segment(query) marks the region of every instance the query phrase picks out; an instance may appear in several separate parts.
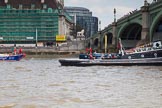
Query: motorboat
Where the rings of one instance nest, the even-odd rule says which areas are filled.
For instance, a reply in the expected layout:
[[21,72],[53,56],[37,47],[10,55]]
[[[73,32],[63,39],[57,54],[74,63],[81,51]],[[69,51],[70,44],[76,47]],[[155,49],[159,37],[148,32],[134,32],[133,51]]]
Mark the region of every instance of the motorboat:
[[161,66],[162,64],[162,46],[161,41],[157,41],[150,43],[140,46],[126,50],[122,47],[122,44],[120,44],[119,52],[118,54],[117,52],[115,57],[112,57],[112,53],[111,56],[101,56],[101,54],[98,54],[98,56],[91,59],[88,55],[88,54],[83,55],[85,54],[80,55],[78,59],[59,59],[60,64],[63,66],[97,66],[95,65],[104,66],[113,66],[111,65],[118,66],[131,66],[133,65],[148,66],[152,65],[157,66]]

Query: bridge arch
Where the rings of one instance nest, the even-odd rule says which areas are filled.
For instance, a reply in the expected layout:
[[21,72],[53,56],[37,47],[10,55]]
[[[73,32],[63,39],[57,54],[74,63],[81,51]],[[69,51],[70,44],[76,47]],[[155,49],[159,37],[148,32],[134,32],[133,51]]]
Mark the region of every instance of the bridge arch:
[[99,42],[99,39],[97,38],[95,38],[94,43],[93,43],[95,47],[97,47]]
[[161,37],[162,33],[162,11],[157,15],[156,16],[153,21],[150,28],[150,37],[151,41],[162,40],[162,35]]
[[128,23],[123,26],[119,31],[118,34],[118,38],[121,38],[122,42],[122,43],[125,47],[126,45],[128,49],[129,48],[135,47],[139,40],[140,41],[141,40],[141,36],[142,28],[141,24],[140,24],[137,22],[131,22],[133,23]]
[[141,24],[137,23],[128,23],[130,24],[126,24],[119,30],[118,34],[118,38],[120,38],[124,40],[140,40],[141,38],[141,34],[142,28]]

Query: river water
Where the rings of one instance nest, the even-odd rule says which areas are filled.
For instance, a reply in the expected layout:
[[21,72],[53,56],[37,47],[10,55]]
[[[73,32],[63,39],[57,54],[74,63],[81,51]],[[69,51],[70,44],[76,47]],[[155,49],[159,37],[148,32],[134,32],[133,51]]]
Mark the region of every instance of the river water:
[[28,59],[17,62],[0,62],[0,108],[162,108],[162,67],[150,66],[144,66],[146,67],[136,66],[127,67],[119,66],[113,66],[107,67],[103,66],[81,67],[65,67],[60,65],[57,59],[33,59]]

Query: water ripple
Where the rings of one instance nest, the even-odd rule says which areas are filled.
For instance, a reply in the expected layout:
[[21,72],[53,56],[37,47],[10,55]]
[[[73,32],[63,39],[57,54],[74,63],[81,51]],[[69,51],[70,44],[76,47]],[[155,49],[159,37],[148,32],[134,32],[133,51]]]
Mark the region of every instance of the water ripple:
[[162,105],[162,67],[150,66],[151,67],[132,66],[128,67],[118,66],[113,66],[109,67],[103,66],[81,67],[68,67],[60,66],[57,59],[36,59],[32,59],[24,60],[17,62],[0,62],[0,99],[0,108],[77,108],[75,107],[84,108],[146,108],[160,108]]

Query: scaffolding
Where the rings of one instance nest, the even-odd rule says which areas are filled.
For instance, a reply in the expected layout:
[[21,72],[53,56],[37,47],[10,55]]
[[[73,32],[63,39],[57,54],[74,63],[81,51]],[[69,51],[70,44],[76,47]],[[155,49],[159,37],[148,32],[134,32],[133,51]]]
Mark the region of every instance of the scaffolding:
[[[36,41],[44,43],[45,42],[55,42],[56,40],[56,35],[58,35],[58,26],[59,18],[58,11],[59,10],[50,8],[44,9],[14,9],[1,8],[0,6],[0,43],[10,43],[15,44],[28,43],[35,43]],[[36,30],[37,32],[37,38],[36,35]]]

